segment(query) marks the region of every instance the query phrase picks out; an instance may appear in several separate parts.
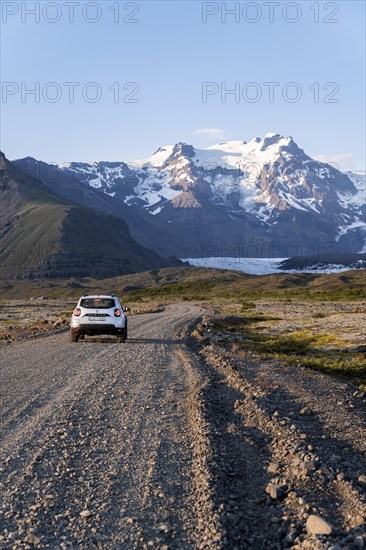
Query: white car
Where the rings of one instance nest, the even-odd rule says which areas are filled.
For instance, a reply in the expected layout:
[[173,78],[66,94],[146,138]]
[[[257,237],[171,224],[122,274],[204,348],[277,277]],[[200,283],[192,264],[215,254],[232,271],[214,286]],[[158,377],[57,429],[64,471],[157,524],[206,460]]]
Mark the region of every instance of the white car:
[[118,342],[125,342],[127,338],[127,317],[126,313],[129,309],[126,307],[122,307],[120,300],[113,294],[111,295],[85,295],[80,298],[77,305],[72,314],[70,326],[70,338],[71,342],[78,342],[79,338],[84,339],[85,335],[116,335]]

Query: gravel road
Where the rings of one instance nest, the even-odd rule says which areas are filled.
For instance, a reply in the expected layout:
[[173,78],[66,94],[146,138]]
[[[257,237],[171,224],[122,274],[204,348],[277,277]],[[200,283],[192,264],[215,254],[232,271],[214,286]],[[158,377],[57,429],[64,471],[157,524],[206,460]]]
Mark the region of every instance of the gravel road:
[[160,314],[141,315],[130,319],[128,344],[119,344],[108,338],[93,338],[74,344],[69,343],[67,333],[8,345],[1,350],[2,419],[1,426],[2,489],[1,528],[0,544],[10,548],[30,544],[52,547],[115,548],[140,546],[159,547],[179,541],[180,545],[190,547],[195,539],[196,518],[192,506],[192,457],[188,411],[191,376],[186,373],[187,364],[181,361],[180,350],[184,347],[176,333],[187,323],[199,315],[200,309],[190,305],[177,305]]
[[[110,338],[93,338],[71,345],[66,333],[4,345],[1,351],[1,390],[2,394],[0,548],[161,549],[240,548],[361,548],[365,540],[363,527],[366,516],[362,462],[364,449],[360,442],[355,469],[361,481],[352,486],[340,469],[332,469],[331,461],[317,457],[315,451],[290,424],[297,422],[276,403],[275,409],[269,395],[247,378],[219,352],[189,335],[204,311],[196,305],[176,304],[160,313],[132,316],[129,321],[129,341],[120,345]],[[312,525],[305,527],[306,519],[323,509],[305,503],[310,491],[322,491],[327,499],[332,497],[317,480],[311,486],[312,472],[324,465],[323,484],[342,473],[336,498],[352,507],[353,519],[347,532],[340,525],[328,529],[316,515]],[[201,324],[200,334],[205,338],[207,325]],[[351,496],[343,495],[349,486],[353,492]],[[364,425],[358,425],[361,442]],[[321,529],[316,538],[311,529]]]

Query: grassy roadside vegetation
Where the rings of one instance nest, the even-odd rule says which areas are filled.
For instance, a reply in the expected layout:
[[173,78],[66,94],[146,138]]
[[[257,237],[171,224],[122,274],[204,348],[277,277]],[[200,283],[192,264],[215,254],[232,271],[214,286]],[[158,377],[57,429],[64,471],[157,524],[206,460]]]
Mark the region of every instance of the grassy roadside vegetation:
[[[214,328],[220,336],[220,341],[224,344],[230,343],[239,355],[249,350],[269,359],[275,359],[284,364],[295,367],[301,365],[308,369],[316,370],[342,378],[366,390],[366,348],[361,341],[350,341],[347,324],[340,330],[340,335],[330,332],[327,321],[331,314],[318,312],[312,316],[324,321],[324,329],[319,331],[319,326],[308,327],[304,330],[297,330],[291,331],[291,324],[284,323],[282,329],[278,330],[279,321],[284,320],[279,317],[264,315],[261,311],[259,315],[255,310],[256,304],[252,303],[252,310],[247,304],[234,315],[230,315],[219,318],[214,322]],[[304,319],[308,312],[304,306]],[[357,315],[357,309],[352,312]],[[362,338],[362,328],[360,334]]]

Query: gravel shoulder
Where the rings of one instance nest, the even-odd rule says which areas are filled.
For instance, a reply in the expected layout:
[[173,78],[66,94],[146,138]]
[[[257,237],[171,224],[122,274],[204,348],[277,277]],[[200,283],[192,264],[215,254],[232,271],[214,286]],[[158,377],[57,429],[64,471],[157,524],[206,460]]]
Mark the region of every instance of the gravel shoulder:
[[230,346],[219,344],[221,334],[216,332],[211,317],[205,317],[192,334],[192,343],[201,362],[201,370],[206,369],[206,387],[200,396],[202,413],[206,420],[212,453],[209,469],[222,504],[221,522],[225,527],[229,547],[248,548],[298,548],[317,549],[364,548],[366,541],[366,410],[365,393],[354,386],[302,367],[287,367],[275,360],[266,360],[252,351],[240,356]]
[[65,333],[8,344],[1,349],[2,409],[0,451],[1,463],[0,548],[139,548],[146,549],[201,548],[254,549],[309,548],[362,548],[365,542],[366,494],[365,446],[366,410],[364,398],[354,394],[351,386],[322,375],[286,368],[272,361],[264,361],[253,353],[239,359],[232,351],[214,342],[210,320],[200,307],[190,304],[175,304],[161,312],[130,317],[128,343],[119,345],[111,338],[93,338],[71,345]]

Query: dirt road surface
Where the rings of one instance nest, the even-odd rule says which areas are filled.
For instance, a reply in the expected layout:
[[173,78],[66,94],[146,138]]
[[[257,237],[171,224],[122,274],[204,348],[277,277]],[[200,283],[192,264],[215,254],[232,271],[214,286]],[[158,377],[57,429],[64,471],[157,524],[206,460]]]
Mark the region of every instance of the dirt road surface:
[[[275,404],[234,366],[209,346],[204,347],[189,335],[194,323],[205,313],[197,305],[179,304],[168,307],[164,312],[130,317],[128,343],[119,345],[113,338],[88,338],[83,342],[70,344],[66,333],[5,345],[1,350],[1,471],[0,548],[163,549],[184,548],[362,548],[364,543],[365,497],[363,479],[364,449],[361,443],[347,462],[356,469],[355,480],[338,468],[344,459],[318,458],[316,451],[293,426],[296,419],[289,417],[288,402]],[[331,534],[319,533],[316,538],[308,521],[313,514],[323,530],[320,515],[329,521]],[[329,485],[327,476],[342,485],[327,492],[319,482],[323,479]],[[324,491],[320,509],[306,495]],[[361,441],[366,417],[358,414],[357,432]],[[312,477],[322,466],[325,470],[313,481]]]

